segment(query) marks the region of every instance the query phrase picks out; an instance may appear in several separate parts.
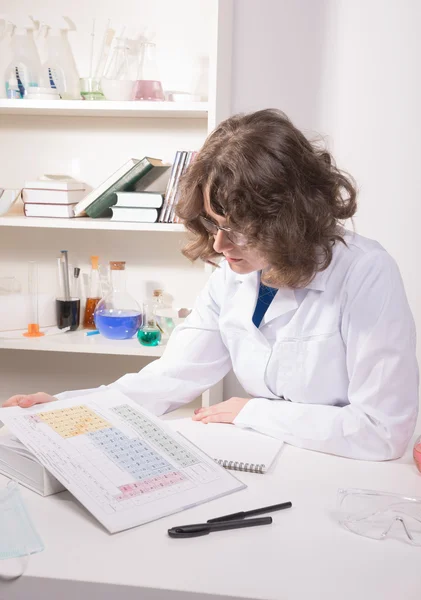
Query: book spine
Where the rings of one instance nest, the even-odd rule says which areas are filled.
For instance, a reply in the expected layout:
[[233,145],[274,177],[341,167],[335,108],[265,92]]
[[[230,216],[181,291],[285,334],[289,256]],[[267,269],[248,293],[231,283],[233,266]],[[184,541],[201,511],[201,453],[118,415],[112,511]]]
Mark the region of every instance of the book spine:
[[177,173],[178,166],[181,156],[181,151],[177,151],[175,157],[170,176],[165,194],[164,202],[161,209],[159,216],[159,222],[163,222],[165,213],[167,208],[167,206],[171,193],[174,186],[176,171]]
[[184,166],[186,159],[188,153],[186,151],[182,151],[175,178],[174,185],[172,191],[168,200],[167,207],[166,211],[164,215],[164,222],[169,222],[170,213],[177,193],[179,183]]
[[[169,220],[170,224],[175,222],[175,213],[176,207],[180,198],[180,193],[179,186],[177,186],[176,194],[174,200],[173,204],[170,211]],[[194,153],[191,151],[189,151],[186,157],[186,159],[182,170],[181,177],[183,177],[192,161],[192,158]]]
[[134,166],[121,178],[96,199],[91,205],[86,208],[87,215],[92,218],[107,217],[111,217],[111,212],[110,208],[115,204],[117,199],[116,194],[117,191],[124,191],[131,187],[137,181],[152,169],[153,165],[149,161],[147,157]]
[[246,463],[235,461],[230,461],[219,459],[214,459],[218,464],[226,469],[239,471],[252,473],[259,474],[264,474],[266,470],[266,466],[263,464]]

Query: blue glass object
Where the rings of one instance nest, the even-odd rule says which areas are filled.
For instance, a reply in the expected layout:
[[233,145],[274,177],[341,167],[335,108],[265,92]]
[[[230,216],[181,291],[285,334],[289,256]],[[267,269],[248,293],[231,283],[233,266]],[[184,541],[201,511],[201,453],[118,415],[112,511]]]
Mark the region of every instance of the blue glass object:
[[133,310],[127,310],[115,311],[112,309],[106,309],[103,311],[95,311],[95,325],[101,334],[110,339],[130,339],[136,334],[142,324],[142,314]]
[[142,310],[134,298],[127,293],[126,288],[126,281],[125,262],[121,261],[110,261],[111,281],[111,291],[102,299],[97,304],[94,315],[95,326],[104,337],[111,339],[120,340],[132,338],[137,332],[142,325],[143,321]]

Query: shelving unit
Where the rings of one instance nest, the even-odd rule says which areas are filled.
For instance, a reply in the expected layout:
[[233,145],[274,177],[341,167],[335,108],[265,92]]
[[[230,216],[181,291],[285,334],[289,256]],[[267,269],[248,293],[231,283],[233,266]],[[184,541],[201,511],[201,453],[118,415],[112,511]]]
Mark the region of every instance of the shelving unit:
[[180,118],[207,119],[208,113],[208,102],[176,102],[106,101],[60,100],[55,101],[19,100],[0,99],[0,115],[41,116],[110,117],[165,118]]
[[[216,124],[230,115],[231,48],[233,0],[201,0],[200,6],[192,0],[163,0],[159,3],[151,3],[146,0],[122,0],[117,4],[88,0],[81,6],[56,0],[53,11],[39,0],[27,0],[23,13],[12,0],[7,0],[2,13],[21,13],[22,19],[30,14],[47,23],[51,17],[65,14],[78,25],[71,40],[81,76],[89,68],[88,61],[92,17],[112,19],[116,28],[136,22],[150,25],[166,48],[168,78],[175,83],[180,72],[184,83],[190,79],[194,60],[208,58],[208,102],[153,102],[0,100],[0,162],[8,167],[2,170],[0,187],[15,189],[44,173],[62,173],[72,175],[92,187],[97,186],[130,157],[156,156],[170,162],[178,149],[199,149]],[[0,275],[15,276],[25,288],[27,275],[27,260],[35,260],[39,263],[40,289],[54,300],[55,258],[60,249],[67,248],[72,259],[86,273],[89,267],[89,256],[97,253],[102,261],[126,259],[135,297],[141,302],[145,300],[141,287],[161,287],[173,297],[174,306],[191,306],[212,269],[206,264],[203,269],[191,266],[180,251],[185,240],[185,228],[180,224],[120,223],[105,219],[77,218],[73,219],[29,218],[18,212],[15,206],[12,213],[0,217]],[[66,355],[81,356],[87,386],[92,373],[103,382],[111,375],[104,370],[105,356],[109,355],[121,374],[127,372],[125,357],[142,357],[153,360],[161,356],[166,346],[143,348],[136,340],[112,341],[99,336],[85,337],[82,331],[33,340],[2,338],[0,331],[0,365],[7,364],[15,373],[0,369],[0,381],[18,382],[21,389],[31,390],[34,382],[25,374],[35,352],[57,353],[57,373],[50,368],[47,361],[36,360],[37,389],[53,390],[73,389],[79,373],[71,373],[71,362]],[[202,394],[202,402],[206,405],[222,400],[222,383]],[[3,389],[0,394],[16,393],[15,389]]]
[[27,217],[23,215],[8,214],[0,217],[0,227],[22,227],[79,230],[128,231],[168,232],[184,232],[185,228],[182,224],[166,223],[143,223],[115,222],[108,219],[94,219],[86,217],[74,218],[75,219],[57,218]]
[[[54,352],[93,354],[103,354],[121,356],[141,356],[155,358],[162,356],[165,349],[165,345],[153,347],[147,347],[140,345],[136,338],[128,340],[110,340],[100,335],[86,336],[84,330],[72,332],[60,333],[32,339],[23,337],[6,338],[2,338],[0,333],[0,349]],[[16,336],[20,335],[16,332]]]

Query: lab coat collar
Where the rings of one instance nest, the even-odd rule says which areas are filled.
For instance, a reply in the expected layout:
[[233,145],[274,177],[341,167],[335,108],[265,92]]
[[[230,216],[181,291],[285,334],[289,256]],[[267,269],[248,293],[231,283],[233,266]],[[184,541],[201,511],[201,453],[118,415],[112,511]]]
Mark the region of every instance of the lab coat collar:
[[[238,311],[238,316],[246,327],[251,330],[257,331],[252,321],[253,315],[256,305],[260,280],[259,272],[254,272],[246,275],[240,275],[236,277],[238,288],[235,298],[235,304]],[[288,312],[296,309],[298,305],[295,295],[294,290],[287,288],[281,288],[277,292],[264,317],[264,322],[266,323]]]
[[[242,275],[237,275],[236,280],[238,288],[235,298],[236,309],[238,310],[238,316],[248,329],[256,330],[252,321],[253,315],[256,305],[260,280],[259,272]],[[297,309],[298,305],[294,290],[290,288],[280,288],[276,294],[273,300],[264,316],[263,323],[265,324],[282,315]],[[323,271],[317,272],[312,281],[304,288],[322,292],[325,290],[329,267]]]

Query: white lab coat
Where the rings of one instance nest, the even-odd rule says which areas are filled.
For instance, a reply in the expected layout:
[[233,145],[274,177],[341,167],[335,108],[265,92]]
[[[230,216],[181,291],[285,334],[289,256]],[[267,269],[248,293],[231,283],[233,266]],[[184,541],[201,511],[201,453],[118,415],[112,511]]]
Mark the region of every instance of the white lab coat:
[[[376,242],[346,231],[347,246],[335,243],[332,264],[324,271],[319,273],[304,290],[279,289],[258,330],[252,322],[259,286],[258,272],[240,276],[231,271],[227,263],[215,271],[197,300],[192,314],[173,332],[163,357],[147,366],[139,373],[125,375],[107,388],[119,390],[156,414],[162,414],[192,400],[224,377],[232,368],[242,386],[251,398],[235,420],[237,426],[250,428],[300,447],[366,460],[385,460],[401,456],[414,430],[418,409],[418,370],[415,353],[415,329],[398,268],[388,253]],[[80,391],[58,395],[64,397],[78,395]]]

